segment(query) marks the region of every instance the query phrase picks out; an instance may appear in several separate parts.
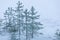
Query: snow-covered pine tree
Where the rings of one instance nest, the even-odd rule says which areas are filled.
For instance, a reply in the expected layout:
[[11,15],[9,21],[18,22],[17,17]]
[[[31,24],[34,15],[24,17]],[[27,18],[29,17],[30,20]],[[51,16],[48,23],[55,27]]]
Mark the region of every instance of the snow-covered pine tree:
[[5,25],[4,29],[11,35],[10,39],[11,38],[10,40],[16,40],[16,35],[15,34],[17,31],[14,20],[14,16],[12,8],[8,8],[8,10],[6,10],[5,14],[4,12],[5,21]]
[[19,1],[18,0],[17,6],[15,11],[16,15],[17,23],[18,31],[18,35],[19,39],[17,40],[21,40],[21,36],[23,25],[23,6],[21,2]]
[[24,11],[25,17],[24,15],[25,19],[25,24],[26,36],[26,40],[30,40],[28,39],[29,37],[29,19],[28,21],[29,17],[29,13],[27,9]]
[[40,18],[38,17],[41,15],[37,15],[37,12],[35,12],[35,9],[32,5],[32,7],[29,13],[30,13],[30,20],[31,18],[30,22],[31,20],[30,24],[31,23],[30,25],[31,35],[33,39],[34,34],[39,30],[43,28],[44,27],[40,27],[42,24],[36,20]]

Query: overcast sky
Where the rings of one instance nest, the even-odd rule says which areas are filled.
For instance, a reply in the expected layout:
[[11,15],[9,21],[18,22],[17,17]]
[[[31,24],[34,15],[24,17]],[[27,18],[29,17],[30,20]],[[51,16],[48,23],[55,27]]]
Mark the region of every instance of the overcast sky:
[[[49,33],[51,33],[55,32],[55,29],[58,28],[59,28],[60,24],[60,0],[18,0],[20,1],[24,4],[24,8],[26,8],[30,9],[32,5],[33,6],[35,7],[37,11],[40,11],[38,12],[41,16],[39,17],[42,18],[38,21],[41,21],[41,24],[42,22],[45,27],[44,32]],[[17,2],[19,1],[17,0],[0,0],[0,18],[3,18],[3,16],[2,16],[5,10],[9,7],[15,7]],[[47,31],[48,31],[49,32],[47,32]]]

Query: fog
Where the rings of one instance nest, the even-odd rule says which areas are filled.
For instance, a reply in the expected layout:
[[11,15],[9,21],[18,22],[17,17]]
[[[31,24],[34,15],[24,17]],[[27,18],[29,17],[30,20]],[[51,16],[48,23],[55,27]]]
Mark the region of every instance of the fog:
[[49,36],[54,36],[54,34],[56,30],[56,29],[60,28],[60,0],[0,0],[0,18],[2,19],[3,18],[3,14],[8,7],[15,7],[17,2],[20,1],[23,3],[24,7],[25,8],[26,8],[30,9],[32,5],[33,6],[34,6],[38,12],[40,16],[40,18],[39,22],[40,20],[43,25],[44,29],[41,31],[45,34],[46,38],[49,34]]

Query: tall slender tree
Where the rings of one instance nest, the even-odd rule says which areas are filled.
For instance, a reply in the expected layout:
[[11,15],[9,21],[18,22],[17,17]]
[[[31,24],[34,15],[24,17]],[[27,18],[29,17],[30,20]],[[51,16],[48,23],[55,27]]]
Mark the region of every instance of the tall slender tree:
[[29,17],[29,13],[27,9],[24,11],[25,17],[25,22],[26,34],[26,40],[28,40],[29,35],[28,37],[29,33],[27,32],[29,32],[28,27],[29,29],[29,23],[28,19]]
[[35,9],[32,5],[31,11],[30,9],[30,13],[31,23],[30,27],[31,25],[31,35],[33,39],[34,32],[35,33],[43,27],[39,27],[42,25],[39,21],[38,23],[36,19],[40,19],[39,18],[40,15],[37,15],[37,12],[35,12]]
[[22,33],[21,29],[22,30],[23,23],[22,25],[23,19],[23,14],[22,16],[23,10],[23,6],[21,2],[19,1],[18,0],[17,6],[15,11],[17,19],[17,24],[19,36],[19,39],[17,40],[21,40],[21,31]]

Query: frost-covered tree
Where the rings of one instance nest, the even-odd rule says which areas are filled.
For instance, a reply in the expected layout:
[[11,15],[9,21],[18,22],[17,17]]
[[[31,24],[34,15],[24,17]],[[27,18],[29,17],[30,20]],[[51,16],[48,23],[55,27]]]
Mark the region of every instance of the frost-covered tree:
[[30,20],[31,18],[30,22],[31,20],[30,24],[31,23],[30,25],[31,35],[33,39],[34,34],[39,30],[43,28],[41,25],[43,25],[38,21],[36,20],[40,18],[38,17],[41,16],[36,13],[38,12],[36,12],[34,7],[32,6],[31,10],[30,11]]
[[18,33],[18,35],[19,39],[17,40],[21,40],[21,36],[23,25],[23,6],[21,2],[19,1],[18,0],[17,6],[15,10],[15,13],[17,21]]
[[28,40],[29,36],[29,32],[28,34],[29,30],[29,19],[28,21],[29,17],[29,13],[27,9],[24,11],[25,17],[24,15],[25,20],[24,25],[25,23],[25,27],[24,27],[26,30],[26,40]]
[[4,28],[6,31],[7,32],[11,35],[10,39],[11,37],[11,40],[16,40],[16,35],[15,35],[17,31],[17,29],[15,25],[16,25],[14,21],[14,17],[12,8],[8,8],[8,10],[6,10],[5,14],[4,12],[5,22],[4,21],[5,25]]

